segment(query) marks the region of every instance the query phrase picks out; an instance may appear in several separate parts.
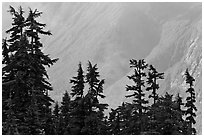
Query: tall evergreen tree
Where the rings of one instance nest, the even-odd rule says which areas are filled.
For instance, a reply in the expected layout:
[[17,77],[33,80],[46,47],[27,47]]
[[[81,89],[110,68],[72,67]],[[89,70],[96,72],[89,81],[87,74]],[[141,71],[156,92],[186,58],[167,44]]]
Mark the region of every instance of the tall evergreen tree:
[[196,122],[195,120],[196,114],[194,113],[198,110],[197,109],[195,105],[196,99],[195,95],[195,91],[193,87],[194,86],[193,83],[195,80],[189,73],[188,69],[187,68],[185,73],[186,79],[186,84],[189,84],[189,88],[187,89],[186,93],[189,93],[189,95],[186,99],[187,103],[186,101],[185,106],[187,109],[185,114],[186,116],[186,120],[187,132],[188,130],[187,134],[196,134],[196,131],[194,127],[193,128],[193,124],[197,123]]
[[57,117],[59,116],[59,111],[60,113],[58,102],[55,102],[55,104],[53,112],[54,116]]
[[150,96],[149,97],[149,98],[153,98],[153,102],[155,105],[157,98],[158,100],[158,93],[156,92],[159,88],[159,84],[157,83],[158,81],[156,80],[160,79],[164,79],[164,73],[161,73],[157,72],[157,70],[151,65],[150,64],[149,69],[147,80],[147,84],[150,86],[146,88],[147,91],[152,90],[152,92]]
[[84,85],[85,83],[83,71],[81,63],[79,63],[79,67],[77,72],[78,72],[77,76],[72,78],[69,82],[73,84],[71,93],[70,93],[74,99],[73,100],[71,103],[72,104],[71,117],[71,121],[70,121],[72,132],[71,134],[78,134],[78,135],[82,134],[81,131],[84,126],[85,113],[84,106]]
[[[24,12],[20,6],[19,11],[16,11],[11,5],[9,11],[13,17],[12,28],[6,31],[7,33],[11,34],[9,39],[7,40],[8,44],[8,51],[4,51],[2,52],[9,54],[3,57],[9,58],[6,63],[2,68],[3,74],[2,79],[3,83],[7,83],[12,81],[8,88],[7,84],[3,84],[3,92],[6,92],[7,97],[2,97],[5,99],[4,102],[9,102],[11,103],[6,103],[8,107],[3,110],[7,115],[14,114],[17,121],[18,129],[19,134],[41,134],[44,132],[45,124],[47,120],[47,112],[46,110],[48,104],[50,107],[52,99],[46,95],[47,91],[52,90],[51,84],[48,81],[48,76],[45,67],[47,66],[49,67],[55,63],[58,59],[50,59],[49,56],[42,53],[41,48],[43,45],[40,40],[39,34],[49,34],[44,32],[49,32],[44,30],[45,25],[42,26],[41,23],[37,22],[36,18],[40,16],[42,13],[35,10],[35,12],[30,11],[28,18],[25,19],[23,15]],[[33,43],[30,39],[29,33],[35,33],[35,42]],[[33,24],[29,23],[31,16],[34,23]],[[28,28],[34,28],[31,30]],[[4,50],[6,49],[4,44]]]
[[135,116],[135,123],[137,123],[140,125],[139,127],[135,125],[134,125],[136,129],[132,128],[132,130],[137,131],[135,134],[141,133],[144,131],[145,125],[146,115],[145,113],[147,109],[147,105],[148,101],[145,98],[145,94],[143,89],[145,81],[144,79],[146,76],[146,74],[144,70],[148,67],[146,66],[148,66],[144,60],[144,59],[138,61],[133,59],[131,60],[130,61],[130,68],[133,68],[134,72],[134,74],[130,76],[127,77],[134,82],[134,85],[130,86],[128,85],[126,86],[126,90],[130,92],[131,91],[133,91],[133,93],[129,95],[125,96],[128,98],[130,97],[134,97],[133,100],[134,108],[133,113]]
[[154,122],[150,122],[155,124],[150,124],[148,128],[150,132],[148,133],[150,134],[155,133],[153,134],[170,135],[174,135],[183,134],[184,131],[183,126],[184,122],[182,118],[183,114],[182,116],[181,110],[179,110],[179,105],[177,99],[175,102],[173,99],[173,95],[170,94],[166,92],[165,96],[163,97],[158,98],[158,101],[154,104],[153,105],[155,106],[150,108],[150,115],[153,115],[154,117]]
[[60,130],[62,130],[60,134],[69,134],[70,130],[70,121],[71,105],[71,99],[68,92],[66,90],[63,96],[60,109],[61,109],[61,114],[63,122],[62,125],[63,125],[63,129]]
[[85,95],[84,100],[85,113],[86,117],[84,123],[85,124],[82,130],[82,133],[85,134],[90,134],[94,135],[99,134],[99,129],[101,128],[100,126],[103,121],[104,117],[103,111],[105,110],[103,109],[107,109],[108,104],[103,104],[99,102],[99,98],[97,97],[104,98],[106,97],[103,94],[103,89],[104,79],[100,80],[98,79],[99,75],[100,77],[99,72],[97,72],[98,69],[96,63],[93,67],[90,61],[88,64],[88,65],[86,77],[86,81],[89,85],[88,93]]
[[[152,66],[154,65],[149,65],[149,69],[147,70],[149,70],[147,79],[147,83],[149,86],[145,89],[148,91],[152,91],[152,92],[149,96],[149,98],[153,98],[153,106],[152,104],[151,109],[154,109],[155,105],[154,105],[158,99],[159,97],[157,91],[159,88],[158,80],[160,79],[164,79],[164,73],[160,73]],[[155,114],[154,116],[153,111],[149,111],[148,114],[149,112],[149,123],[150,127],[148,132],[150,132],[147,134],[155,134],[158,133],[154,130],[157,125],[156,121],[155,120]]]
[[80,97],[82,98],[84,94],[84,82],[85,84],[84,78],[83,71],[81,63],[81,61],[78,66],[79,66],[77,73],[78,71],[78,73],[76,77],[72,77],[74,78],[70,80],[70,84],[71,83],[73,84],[72,88],[72,92],[71,93],[72,97]]

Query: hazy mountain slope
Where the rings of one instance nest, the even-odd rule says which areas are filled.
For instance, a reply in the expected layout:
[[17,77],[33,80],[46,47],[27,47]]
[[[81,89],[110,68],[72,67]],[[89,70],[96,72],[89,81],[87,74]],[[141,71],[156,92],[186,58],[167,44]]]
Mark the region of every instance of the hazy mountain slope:
[[9,27],[8,22],[11,22],[10,16],[6,11],[9,5],[16,7],[22,5],[26,11],[28,11],[27,7],[37,8],[39,10],[45,12],[40,20],[47,23],[47,28],[52,31],[53,35],[49,38],[43,38],[42,40],[45,46],[44,51],[54,57],[58,57],[59,61],[55,65],[48,69],[48,75],[49,73],[51,83],[53,84],[54,90],[51,94],[52,97],[57,100],[61,100],[62,93],[66,90],[70,90],[69,80],[76,72],[79,61],[81,61],[85,70],[88,59],[94,63],[97,63],[102,77],[106,79],[105,89],[129,72],[128,65],[128,60],[131,58],[143,58],[147,56],[158,42],[160,37],[161,25],[152,17],[147,14],[147,12],[150,8],[148,3],[134,3],[130,4],[126,3],[39,3],[35,4],[31,3],[4,3],[3,9],[4,21],[4,30]]
[[[142,11],[139,9],[134,10],[134,5],[129,5],[118,3],[108,3],[100,4],[96,3],[92,4],[87,4],[75,4],[78,6],[77,10],[70,15],[70,17],[62,21],[62,27],[59,27],[55,33],[55,38],[48,42],[49,47],[44,50],[54,56],[60,58],[56,65],[49,69],[50,78],[56,91],[51,94],[58,101],[65,89],[69,90],[70,88],[69,79],[76,73],[78,61],[81,61],[85,70],[88,59],[94,63],[97,63],[102,77],[106,79],[105,89],[122,77],[129,71],[128,67],[128,60],[131,58],[139,58],[147,56],[151,51],[154,46],[158,43],[160,35],[160,25]],[[150,39],[147,41],[144,39]]]
[[[178,18],[174,19],[170,21],[167,21],[163,24],[161,36],[159,43],[146,58],[147,62],[154,65],[160,71],[165,73],[165,80],[160,82],[161,87],[159,91],[161,95],[167,92],[174,93],[176,96],[176,93],[180,93],[185,100],[185,91],[187,88],[185,81],[184,73],[187,67],[191,74],[195,77],[196,81],[195,80],[196,100],[197,100],[196,105],[198,107],[196,128],[201,135],[201,117],[202,109],[201,111],[202,91],[202,45],[201,38],[202,40],[201,23],[201,12],[198,13],[196,18],[187,18],[182,16]],[[128,80],[127,75],[129,75],[133,72],[129,72],[128,74],[107,89],[106,90],[107,96],[107,100],[111,107],[116,107],[121,104],[122,101],[128,101],[125,97],[126,93],[125,88],[126,84],[132,83]]]
[[[129,59],[134,58],[136,59],[145,58],[158,43],[161,38],[163,29],[162,21],[163,22],[167,20],[184,14],[193,5],[198,5],[195,3],[167,3],[169,4],[163,3],[161,4],[155,3],[82,3],[3,3],[3,32],[10,26],[11,19],[9,15],[6,11],[11,4],[13,7],[23,6],[24,10],[28,11],[27,7],[36,8],[39,10],[45,12],[40,20],[47,23],[47,28],[52,31],[53,35],[49,38],[43,37],[42,40],[45,46],[44,51],[54,57],[58,57],[60,60],[52,67],[48,69],[48,75],[49,73],[51,83],[53,84],[54,90],[50,95],[55,99],[60,100],[61,96],[65,89],[70,90],[69,80],[74,74],[77,68],[77,64],[81,61],[85,68],[88,60],[98,64],[102,77],[106,79],[105,89],[107,88],[119,80],[129,72],[128,63]],[[174,7],[174,10],[170,12],[163,9],[170,9]],[[6,36],[4,32],[2,36]],[[162,63],[160,67],[164,66]]]
[[[190,74],[192,74],[196,81],[195,81],[196,101],[196,105],[198,109],[196,122],[196,130],[197,128],[199,134],[201,134],[202,130],[201,126],[202,108],[202,44],[201,39],[202,41],[201,26],[201,20],[191,25],[192,30],[189,39],[190,43],[186,43],[188,44],[186,48],[184,49],[183,53],[184,53],[180,61],[179,61],[165,72],[166,74],[165,78],[166,77],[165,81],[161,83],[162,88],[161,86],[160,93],[163,94],[167,91],[174,94],[179,93],[183,96],[184,100],[186,98],[186,94],[185,92],[188,87],[185,82],[185,78],[184,75],[186,68],[188,68],[190,72]],[[172,56],[172,61],[174,58],[174,56]]]
[[[186,54],[185,50],[187,50],[192,42],[192,40],[196,39],[196,38],[198,34],[195,33],[200,30],[196,28],[190,24],[189,25],[187,21],[170,21],[172,22],[168,22],[163,25],[162,34],[159,44],[157,45],[146,59],[149,64],[153,64],[159,71],[163,72],[169,68],[175,65],[179,62],[182,62],[182,57]],[[116,100],[112,99],[116,96],[110,96],[116,92],[115,95],[121,98],[121,97],[125,99],[124,94],[126,93],[125,90],[125,86],[128,82],[129,81],[126,76],[131,74],[131,72],[128,73],[130,74],[126,74],[123,78],[119,80],[113,85],[106,90],[107,95],[108,97],[106,98],[113,98],[111,99],[106,99],[109,101],[114,101],[114,103],[110,103],[111,105],[116,106],[121,101],[120,99]],[[176,73],[174,72],[168,72],[167,70],[167,73]],[[198,24],[198,26],[200,25],[202,24]],[[185,68],[182,69],[186,69],[186,66]]]
[[[196,89],[199,102],[201,99],[201,48],[201,3],[3,3],[2,16],[3,14],[3,37],[6,37],[4,31],[10,27],[11,17],[7,12],[9,5],[16,7],[22,5],[25,10],[28,11],[27,7],[36,8],[44,13],[40,20],[46,23],[48,28],[54,34],[50,37],[43,37],[42,40],[45,46],[43,50],[54,58],[58,57],[59,61],[55,65],[48,69],[50,80],[54,88],[50,95],[54,99],[60,101],[65,89],[70,91],[69,79],[75,75],[79,61],[81,61],[85,70],[87,61],[89,60],[98,65],[101,76],[105,79],[105,88],[104,92],[107,97],[104,101],[114,108],[121,104],[122,102],[127,100],[125,97],[125,85],[130,83],[126,76],[131,74],[129,67],[129,59],[135,58],[136,59],[146,58],[147,62],[154,65],[160,71],[165,72],[166,80],[162,83],[161,94],[167,91],[179,91],[183,92],[184,88],[180,86],[184,81],[183,74],[184,70],[188,67],[196,78]],[[197,106],[201,106],[201,103],[197,103]]]

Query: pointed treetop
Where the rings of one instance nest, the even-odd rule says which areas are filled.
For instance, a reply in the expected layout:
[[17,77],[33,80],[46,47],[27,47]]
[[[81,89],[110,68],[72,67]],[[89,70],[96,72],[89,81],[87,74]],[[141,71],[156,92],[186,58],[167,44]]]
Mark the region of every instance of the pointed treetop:
[[72,88],[72,92],[71,93],[72,97],[77,96],[75,95],[82,97],[83,97],[84,87],[84,82],[85,84],[84,78],[83,71],[81,63],[81,61],[78,66],[79,66],[77,73],[78,72],[77,76],[72,78],[70,81],[71,84],[72,82],[73,86],[70,88]]
[[193,83],[195,80],[189,73],[188,69],[187,68],[185,73],[186,79],[186,83],[189,83],[191,87],[192,85],[193,87]]

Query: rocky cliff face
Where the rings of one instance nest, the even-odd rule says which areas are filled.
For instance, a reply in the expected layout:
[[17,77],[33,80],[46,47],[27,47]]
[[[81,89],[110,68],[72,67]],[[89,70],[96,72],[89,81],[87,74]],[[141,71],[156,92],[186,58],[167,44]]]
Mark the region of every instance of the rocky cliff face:
[[[196,94],[196,106],[198,109],[196,121],[197,121],[196,125],[195,125],[199,134],[201,134],[202,130],[201,128],[202,110],[202,43],[201,24],[201,20],[189,26],[190,31],[189,38],[186,42],[185,46],[183,50],[183,55],[180,60],[173,65],[167,71],[166,70],[165,81],[161,83],[161,86],[160,93],[163,93],[167,91],[173,94],[180,93],[183,97],[184,100],[186,97],[186,95],[185,91],[189,88],[186,84],[184,75],[186,68],[188,68],[190,73],[195,79],[195,84],[194,86]],[[174,57],[175,55],[172,56],[172,61],[174,61]]]

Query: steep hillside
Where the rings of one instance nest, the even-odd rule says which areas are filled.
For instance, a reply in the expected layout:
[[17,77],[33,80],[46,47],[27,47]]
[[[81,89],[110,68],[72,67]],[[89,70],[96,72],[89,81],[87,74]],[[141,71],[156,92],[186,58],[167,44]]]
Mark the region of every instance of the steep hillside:
[[[183,16],[179,18],[168,21],[163,24],[161,36],[159,43],[152,51],[147,57],[146,60],[149,64],[153,64],[160,71],[165,73],[165,80],[160,82],[161,87],[159,91],[160,95],[162,95],[166,92],[169,92],[175,95],[179,92],[185,100],[185,92],[187,88],[185,81],[184,73],[187,67],[196,80],[195,82],[196,98],[196,106],[198,107],[196,128],[197,128],[199,134],[201,134],[201,117],[202,109],[201,105],[202,99],[202,45],[201,19],[201,14],[198,14],[197,17],[192,20],[192,18],[185,18],[185,21]],[[125,97],[126,93],[125,88],[126,85],[131,83],[126,76],[131,74],[133,72],[129,72],[128,74],[107,89],[106,90],[107,96],[107,100],[111,107],[117,107],[123,101],[129,101]]]
[[[119,79],[129,72],[128,65],[128,60],[131,58],[145,58],[157,44],[159,41],[161,30],[161,24],[146,12],[149,10],[149,3],[135,3],[131,4],[125,3],[43,3],[39,4],[19,3],[5,3],[4,8],[4,15],[5,21],[9,21],[9,14],[5,12],[10,4],[17,8],[20,4],[24,7],[29,6],[33,8],[37,8],[42,11],[45,11],[41,19],[43,22],[47,23],[47,28],[51,30],[54,35],[49,38],[43,38],[44,47],[44,51],[54,57],[58,57],[59,61],[52,67],[47,70],[50,77],[50,80],[55,90],[50,95],[56,100],[61,100],[64,90],[70,90],[69,79],[75,74],[79,62],[81,61],[85,70],[88,60],[98,64],[99,70],[102,77],[106,79],[105,84],[106,89]],[[4,23],[4,30],[9,27],[8,23]]]
[[184,100],[186,98],[185,93],[185,92],[188,87],[186,86],[184,74],[185,73],[185,69],[188,68],[190,72],[190,74],[192,74],[196,81],[195,81],[196,101],[196,107],[198,108],[197,117],[196,121],[197,121],[196,125],[195,125],[199,133],[201,134],[202,130],[201,126],[202,110],[202,43],[201,24],[201,20],[195,24],[192,25],[192,31],[189,39],[190,41],[190,45],[188,42],[188,47],[184,50],[184,54],[179,62],[178,62],[166,71],[166,77],[165,82],[161,83],[162,87],[160,91],[161,94],[167,91],[174,94],[179,93],[183,96]]
[[[58,62],[48,70],[49,77],[54,89],[50,94],[53,99],[60,101],[65,90],[70,91],[69,79],[76,73],[78,63],[81,61],[85,71],[88,60],[98,64],[99,70],[102,78],[105,78],[105,88],[104,92],[107,97],[104,101],[114,108],[121,104],[123,101],[127,101],[126,96],[125,85],[130,83],[126,76],[132,73],[129,68],[129,59],[138,59],[145,58],[148,63],[153,65],[160,71],[165,73],[165,80],[161,81],[161,85],[160,94],[164,94],[167,91],[174,93],[184,93],[186,89],[183,74],[187,67],[196,79],[195,85],[197,101],[197,106],[199,109],[197,127],[201,127],[200,119],[201,115],[202,71],[201,72],[202,57],[201,53],[202,45],[201,39],[202,35],[201,28],[201,19],[202,9],[201,3],[3,3],[2,10],[3,19],[2,36],[6,37],[5,31],[11,26],[11,17],[7,11],[10,5],[17,7],[22,6],[27,12],[29,7],[44,12],[40,20],[46,23],[48,28],[53,34],[50,38],[44,37],[41,39],[45,46],[43,50],[54,58],[59,58]],[[197,128],[201,134],[201,128]]]

